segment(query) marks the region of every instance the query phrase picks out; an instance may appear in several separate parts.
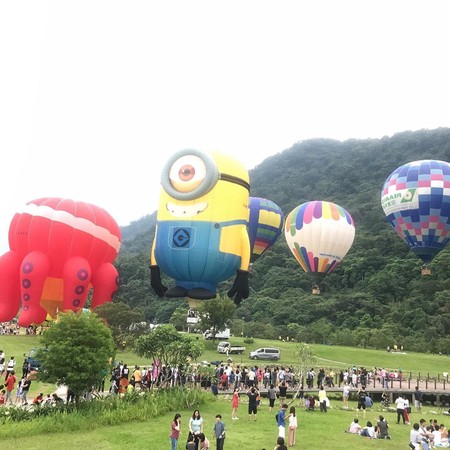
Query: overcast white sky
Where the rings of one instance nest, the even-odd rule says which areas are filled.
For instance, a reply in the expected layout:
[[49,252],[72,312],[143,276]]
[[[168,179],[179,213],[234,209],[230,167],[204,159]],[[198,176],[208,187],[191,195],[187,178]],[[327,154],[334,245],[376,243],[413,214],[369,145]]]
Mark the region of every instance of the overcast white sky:
[[249,169],[297,142],[317,136],[340,139],[378,137],[402,131],[450,126],[449,2],[445,0],[361,0],[267,1],[263,0],[105,1],[16,1],[0,0],[0,254],[8,250],[7,233],[13,213],[34,198],[56,196],[86,201],[104,208],[123,226],[157,209],[160,170],[170,154],[184,148],[221,151],[238,156]]

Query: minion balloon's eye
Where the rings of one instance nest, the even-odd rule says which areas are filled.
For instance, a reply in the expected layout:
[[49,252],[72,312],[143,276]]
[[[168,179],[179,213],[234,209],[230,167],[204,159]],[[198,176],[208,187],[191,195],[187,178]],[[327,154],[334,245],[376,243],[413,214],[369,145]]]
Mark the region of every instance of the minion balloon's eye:
[[178,200],[193,200],[205,195],[215,187],[220,175],[216,163],[210,156],[200,151],[193,149],[187,149],[175,153],[167,162],[162,172],[161,179],[161,184],[164,189],[169,195]]
[[172,165],[169,172],[170,183],[175,190],[179,192],[190,192],[194,190],[204,181],[206,174],[206,166],[204,162],[200,157],[193,155],[186,155],[177,159]]

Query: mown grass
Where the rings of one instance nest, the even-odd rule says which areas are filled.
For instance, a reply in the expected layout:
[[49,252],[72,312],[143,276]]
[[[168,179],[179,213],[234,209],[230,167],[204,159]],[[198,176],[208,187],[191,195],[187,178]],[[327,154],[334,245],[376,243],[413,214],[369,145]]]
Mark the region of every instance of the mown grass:
[[[339,369],[353,366],[376,367],[383,367],[394,370],[402,370],[406,377],[411,373],[414,379],[420,374],[422,378],[428,375],[432,377],[442,377],[443,372],[450,372],[450,358],[446,355],[442,355],[408,352],[404,354],[396,353],[389,353],[384,350],[380,350],[312,344],[312,348],[317,360],[316,365],[320,367]],[[281,356],[280,365],[297,365],[297,359],[295,354],[296,342],[285,342],[273,340],[254,339],[253,344],[246,344],[242,337],[232,337],[230,341],[233,344],[246,347],[245,353],[241,355],[230,355],[236,364],[251,365],[266,365],[268,361],[253,361],[248,358],[249,352],[259,347],[274,346],[281,348]],[[7,359],[13,355],[17,361],[17,373],[20,374],[24,355],[27,355],[30,349],[38,345],[38,337],[33,335],[20,335],[18,336],[0,336],[0,349],[4,349]],[[131,350],[119,351],[116,355],[115,360],[124,362],[131,366],[137,365],[141,366],[147,366],[151,363],[144,358],[138,357]],[[217,342],[204,341],[205,349],[199,361],[227,361],[226,355],[217,353]],[[30,392],[30,398],[39,392],[50,393],[54,391],[54,386],[37,382],[33,382]],[[202,335],[192,335],[199,338],[203,340]],[[109,389],[108,380],[106,385]]]
[[[135,409],[132,413],[125,407],[123,416],[117,415],[115,424],[105,425],[102,415],[83,417],[79,414],[42,418],[35,422],[9,423],[0,426],[0,436],[2,448],[15,449],[42,449],[91,447],[97,449],[140,449],[145,448],[157,450],[169,448],[170,423],[176,411],[182,413],[182,432],[179,448],[183,450],[188,428],[187,423],[195,407],[174,409],[153,417],[142,405],[135,405]],[[326,414],[319,411],[308,412],[296,403],[299,426],[295,448],[323,450],[346,450],[350,447],[357,449],[397,450],[407,448],[410,426],[395,424],[395,413],[382,412],[389,422],[392,440],[372,440],[349,434],[343,432],[355,415],[355,411],[345,411],[340,409],[340,400],[331,400],[332,407]],[[256,422],[247,417],[244,395],[239,408],[240,421],[231,421],[231,398],[226,396],[215,398],[211,396],[199,408],[204,419],[204,432],[212,441],[211,449],[215,448],[212,431],[216,414],[221,413],[227,428],[225,448],[229,450],[246,449],[250,450],[273,449],[277,435],[277,428],[274,417],[275,411],[269,412],[267,401],[263,399],[261,408],[258,413]],[[439,422],[449,425],[449,416],[432,414],[426,407],[421,415],[413,412],[410,420],[417,421],[421,416],[426,419],[437,418]],[[361,422],[369,420],[375,421],[380,412],[376,406],[366,412],[366,418],[359,417]]]

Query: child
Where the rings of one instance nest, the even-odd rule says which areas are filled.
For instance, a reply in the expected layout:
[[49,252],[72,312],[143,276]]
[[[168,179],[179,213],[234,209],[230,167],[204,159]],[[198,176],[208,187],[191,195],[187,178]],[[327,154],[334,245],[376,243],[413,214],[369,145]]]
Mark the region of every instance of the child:
[[216,439],[216,449],[219,450],[223,450],[224,446],[225,432],[225,426],[222,420],[222,415],[218,414],[214,417],[216,418],[216,422],[214,426],[214,432]]
[[238,408],[239,404],[239,388],[235,388],[234,390],[232,402],[232,420],[238,420],[237,413]]
[[186,450],[195,450],[195,448],[194,435],[190,433],[188,434],[188,438],[186,446]]
[[208,450],[210,447],[210,443],[208,439],[206,437],[204,433],[199,433],[198,437],[199,441],[199,450]]

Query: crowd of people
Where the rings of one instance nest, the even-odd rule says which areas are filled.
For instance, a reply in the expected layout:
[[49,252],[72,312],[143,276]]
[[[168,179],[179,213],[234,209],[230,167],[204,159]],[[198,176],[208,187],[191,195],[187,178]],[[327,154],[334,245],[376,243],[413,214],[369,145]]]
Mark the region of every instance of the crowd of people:
[[[193,413],[189,420],[188,428],[187,441],[185,447],[188,450],[205,450],[210,449],[211,445],[203,430],[204,426],[204,420],[197,408]],[[224,445],[226,433],[226,429],[221,414],[216,414],[215,419],[215,423],[212,429],[212,433],[216,442],[216,450],[224,450]],[[178,442],[181,432],[181,414],[177,413],[171,423],[171,431],[170,436],[171,446],[171,450],[178,450]]]
[[[8,360],[5,359],[5,352],[0,349],[0,406],[8,406],[12,405],[21,406],[39,406],[44,404],[53,405],[64,402],[62,398],[58,396],[56,392],[47,394],[45,397],[43,393],[38,394],[29,401],[28,394],[32,383],[33,375],[26,357],[17,369],[17,362],[14,356],[10,356]],[[17,374],[21,369],[21,378],[19,379]],[[15,395],[13,396],[14,389],[16,389]]]

